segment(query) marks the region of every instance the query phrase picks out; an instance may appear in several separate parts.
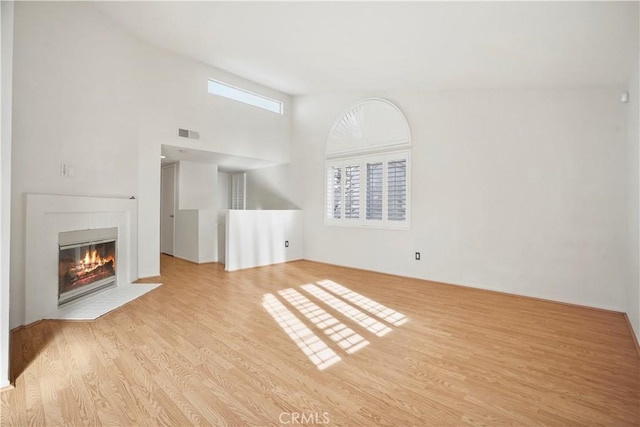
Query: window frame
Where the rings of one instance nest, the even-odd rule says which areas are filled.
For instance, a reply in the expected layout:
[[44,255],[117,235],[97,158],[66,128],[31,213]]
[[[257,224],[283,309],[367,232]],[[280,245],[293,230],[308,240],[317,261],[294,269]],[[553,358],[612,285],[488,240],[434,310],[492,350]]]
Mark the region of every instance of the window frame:
[[[393,151],[376,154],[368,154],[330,159],[325,159],[324,176],[324,224],[330,226],[372,228],[403,230],[409,230],[411,222],[411,148],[403,150]],[[406,160],[405,190],[406,194],[405,203],[405,217],[404,221],[389,220],[388,202],[388,165],[390,161]],[[366,179],[367,173],[367,164],[378,163],[383,163],[382,220],[366,220],[367,196],[368,184]],[[345,187],[346,167],[358,165],[360,174],[359,183],[359,218],[346,218],[345,203]],[[329,197],[330,180],[330,171],[334,168],[340,168],[341,177],[340,188],[341,199],[340,204],[340,218],[330,218],[329,214],[333,199]]]
[[207,90],[209,94],[222,97],[228,99],[250,106],[254,107],[277,114],[282,115],[284,114],[284,104],[282,101],[265,96],[215,79],[209,78],[207,84]]

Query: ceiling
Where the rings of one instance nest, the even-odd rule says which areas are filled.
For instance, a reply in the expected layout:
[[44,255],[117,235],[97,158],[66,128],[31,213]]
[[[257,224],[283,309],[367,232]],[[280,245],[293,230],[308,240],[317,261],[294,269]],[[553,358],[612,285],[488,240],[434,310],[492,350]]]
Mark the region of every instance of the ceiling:
[[294,95],[337,91],[475,89],[508,88],[574,87],[627,84],[633,63],[638,57],[639,2],[100,2],[93,5],[138,36],[154,44],[284,92]]
[[162,165],[173,163],[180,161],[187,161],[203,163],[218,164],[218,171],[231,173],[269,167],[277,165],[277,163],[265,160],[207,151],[189,148],[167,145],[163,144],[161,148],[161,153],[165,158],[161,159]]

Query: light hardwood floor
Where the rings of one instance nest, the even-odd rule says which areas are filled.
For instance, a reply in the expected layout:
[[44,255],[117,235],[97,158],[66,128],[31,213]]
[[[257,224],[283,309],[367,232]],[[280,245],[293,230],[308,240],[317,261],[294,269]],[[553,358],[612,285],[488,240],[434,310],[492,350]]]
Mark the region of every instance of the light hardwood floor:
[[[44,425],[296,425],[291,421],[336,425],[432,426],[455,425],[640,425],[640,359],[622,314],[337,267],[305,261],[230,273],[217,264],[199,266],[163,255],[161,287],[93,322],[43,321],[12,333],[12,369],[16,388],[1,394],[1,426]],[[407,322],[398,326],[389,321],[380,321],[392,331],[381,337],[352,319],[360,317],[335,309],[300,287],[328,279],[407,316]],[[291,287],[370,344],[351,355],[330,339],[324,326],[316,326],[278,292]],[[320,371],[262,305],[266,294],[272,311],[278,309],[281,323],[295,320],[282,307],[299,318],[297,335],[314,332],[318,348],[326,346],[342,360]]]

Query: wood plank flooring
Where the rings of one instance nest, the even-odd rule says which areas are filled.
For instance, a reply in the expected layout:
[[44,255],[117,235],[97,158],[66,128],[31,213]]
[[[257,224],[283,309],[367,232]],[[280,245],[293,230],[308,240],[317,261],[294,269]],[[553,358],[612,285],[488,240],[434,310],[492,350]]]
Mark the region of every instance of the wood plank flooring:
[[[12,370],[16,388],[0,394],[1,426],[46,425],[171,425],[361,425],[365,426],[526,425],[640,425],[640,360],[623,314],[614,313],[423,281],[360,271],[304,261],[228,273],[219,264],[196,265],[163,255],[161,287],[93,322],[45,321],[14,331],[12,335]],[[326,279],[391,309],[407,317],[406,323],[397,326],[350,302],[350,314],[300,288]],[[305,314],[277,291],[292,288],[317,307]],[[300,347],[323,358],[332,351],[341,360],[321,371]],[[268,293],[275,298],[279,322],[290,325],[287,334],[263,304]],[[357,334],[369,344],[352,354],[340,346]],[[330,339],[331,321],[349,329],[346,340]],[[379,337],[365,316],[385,325],[391,332]],[[297,344],[288,334],[299,334]]]

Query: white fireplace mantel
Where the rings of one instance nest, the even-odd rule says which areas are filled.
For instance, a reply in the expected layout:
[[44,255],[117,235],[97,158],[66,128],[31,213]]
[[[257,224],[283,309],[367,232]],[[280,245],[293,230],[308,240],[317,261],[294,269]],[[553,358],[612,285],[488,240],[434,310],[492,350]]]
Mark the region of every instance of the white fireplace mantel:
[[137,201],[133,199],[58,195],[26,194],[25,299],[25,323],[27,324],[43,319],[57,310],[58,286],[58,237],[60,232],[113,227],[118,227],[118,262],[117,277],[118,285],[128,284],[137,279]]

